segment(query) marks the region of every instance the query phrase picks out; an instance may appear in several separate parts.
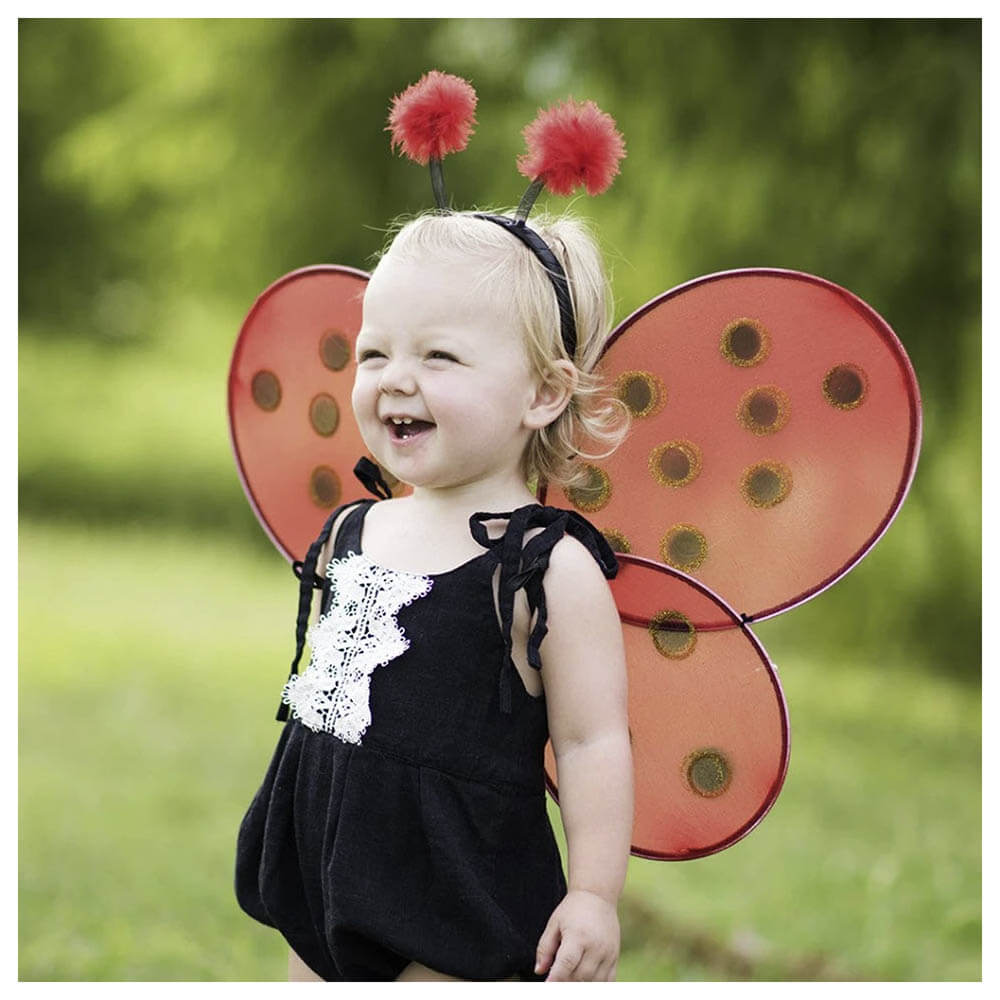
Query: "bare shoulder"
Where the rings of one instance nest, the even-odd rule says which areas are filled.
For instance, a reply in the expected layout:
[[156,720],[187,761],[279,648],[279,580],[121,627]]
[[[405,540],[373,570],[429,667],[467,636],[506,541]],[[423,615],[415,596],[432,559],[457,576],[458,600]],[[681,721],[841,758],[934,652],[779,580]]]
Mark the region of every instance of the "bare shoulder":
[[372,504],[372,508],[366,520],[373,522],[377,521],[389,524],[395,524],[409,517],[413,499],[409,496],[404,496],[378,500]]
[[610,614],[617,625],[618,619],[608,582],[591,552],[580,541],[569,535],[564,535],[552,549],[545,579],[546,600],[550,608],[562,608],[568,611],[584,611],[589,608],[596,614]]

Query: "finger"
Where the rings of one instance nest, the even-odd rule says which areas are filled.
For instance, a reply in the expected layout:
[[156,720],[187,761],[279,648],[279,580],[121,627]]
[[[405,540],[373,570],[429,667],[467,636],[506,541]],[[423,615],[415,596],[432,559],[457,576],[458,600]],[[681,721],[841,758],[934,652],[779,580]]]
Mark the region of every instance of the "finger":
[[536,950],[536,958],[535,973],[542,973],[548,969],[558,948],[561,938],[561,934],[558,921],[550,918],[539,940]]
[[582,949],[570,943],[564,938],[561,943],[553,961],[551,969],[546,981],[569,981],[573,979],[575,970],[582,956]]
[[609,974],[608,981],[614,982],[617,981],[617,959],[612,964]]
[[573,974],[573,979],[577,981],[584,981],[589,982],[600,981],[600,976],[597,974],[600,967],[599,955],[592,955],[585,951]]
[[607,982],[614,981],[617,961],[616,956],[610,956],[601,963],[595,976],[595,981],[603,981]]
[[603,959],[597,966],[594,973],[592,981],[601,982],[608,981],[608,974],[610,970],[610,959]]

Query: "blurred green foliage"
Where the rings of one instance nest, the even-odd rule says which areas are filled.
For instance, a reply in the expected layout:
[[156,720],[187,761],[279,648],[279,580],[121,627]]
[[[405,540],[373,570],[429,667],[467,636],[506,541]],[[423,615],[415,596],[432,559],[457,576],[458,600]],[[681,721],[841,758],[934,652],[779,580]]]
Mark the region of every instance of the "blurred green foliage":
[[[291,612],[284,569],[244,501],[229,448],[225,406],[227,364],[241,322],[257,294],[284,272],[321,261],[368,267],[391,218],[431,206],[427,172],[390,156],[384,122],[389,98],[433,66],[471,78],[479,93],[478,130],[467,151],[446,164],[449,188],[460,207],[513,205],[525,186],[515,169],[521,129],[541,106],[569,95],[592,98],[616,117],[630,152],[609,194],[570,203],[597,223],[613,270],[619,319],[667,288],[704,273],[742,266],[782,266],[821,275],[861,295],[894,327],[915,365],[925,407],[922,457],[910,495],[885,538],[840,587],[756,629],[783,674],[797,740],[787,789],[762,829],[725,855],[681,866],[643,865],[632,896],[633,941],[650,922],[635,900],[669,900],[663,918],[682,951],[667,956],[653,934],[649,959],[623,954],[623,978],[740,976],[750,953],[749,977],[973,978],[978,975],[978,691],[980,656],[981,22],[975,21],[294,20],[20,20],[19,25],[19,477],[23,535],[22,644],[22,975],[33,978],[267,977],[279,953],[269,931],[254,937],[228,897],[229,835],[257,777],[245,769],[275,736],[267,720]],[[244,666],[261,684],[239,704],[261,727],[204,747]],[[66,574],[65,552],[77,560],[85,597],[52,609],[51,573]],[[253,575],[245,593],[189,606],[186,596],[227,588],[231,569]],[[238,648],[212,621],[257,625]],[[831,831],[830,851],[807,849],[821,822]],[[121,859],[109,883],[95,850]],[[176,916],[199,912],[198,940]],[[204,864],[218,865],[216,883],[199,882]],[[131,574],[146,573],[155,586],[130,587]],[[783,912],[799,889],[809,905]],[[242,598],[267,614],[229,607]]]

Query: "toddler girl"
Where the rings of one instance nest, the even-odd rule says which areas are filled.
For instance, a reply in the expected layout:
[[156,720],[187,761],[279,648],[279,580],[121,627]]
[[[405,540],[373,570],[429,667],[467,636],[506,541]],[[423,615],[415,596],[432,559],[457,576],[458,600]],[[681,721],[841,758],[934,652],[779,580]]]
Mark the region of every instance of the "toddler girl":
[[[311,662],[282,692],[290,713],[271,764],[240,828],[236,877],[237,898],[246,913],[279,930],[291,945],[290,977],[328,980],[475,979],[614,980],[619,949],[617,902],[625,879],[633,808],[622,633],[606,578],[616,573],[614,554],[598,531],[576,513],[539,505],[529,485],[538,481],[572,483],[589,446],[609,451],[625,433],[619,405],[601,396],[592,371],[610,328],[609,293],[598,249],[579,221],[533,219],[531,228],[556,257],[569,282],[571,338],[549,272],[536,251],[509,231],[510,217],[431,213],[405,224],[377,265],[365,292],[352,405],[364,442],[383,470],[412,487],[411,496],[347,504],[332,514],[301,570],[309,583],[316,565],[326,567],[321,616],[310,630]],[[543,747],[550,736],[557,763],[559,798],[568,849],[568,885],[546,811]],[[308,611],[299,618],[300,650]]]

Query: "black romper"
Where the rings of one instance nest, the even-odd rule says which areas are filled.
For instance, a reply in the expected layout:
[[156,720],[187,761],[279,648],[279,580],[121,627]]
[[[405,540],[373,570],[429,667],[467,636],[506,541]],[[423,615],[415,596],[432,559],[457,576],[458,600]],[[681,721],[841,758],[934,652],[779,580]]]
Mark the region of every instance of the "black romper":
[[[533,971],[537,941],[567,888],[560,857],[546,811],[544,753],[548,730],[544,695],[529,696],[509,654],[514,593],[523,587],[535,621],[528,647],[529,663],[540,668],[539,646],[546,630],[543,578],[553,546],[567,532],[586,545],[609,578],[617,571],[614,555],[599,531],[576,513],[533,504],[505,514],[475,514],[469,528],[486,551],[449,572],[422,576],[378,567],[360,551],[364,517],[374,500],[356,504],[339,528],[328,577],[322,583],[314,574],[316,559],[341,508],[330,517],[303,564],[297,654],[279,718],[287,718],[270,766],[239,830],[235,880],[238,903],[252,917],[279,930],[305,963],[324,980],[393,980],[412,961],[466,980],[543,979]],[[313,659],[304,675],[297,674],[313,587],[322,586],[326,633],[310,632]],[[506,533],[491,539],[483,521],[507,519]],[[499,625],[491,580],[500,564]],[[525,543],[525,531],[544,528]]]

